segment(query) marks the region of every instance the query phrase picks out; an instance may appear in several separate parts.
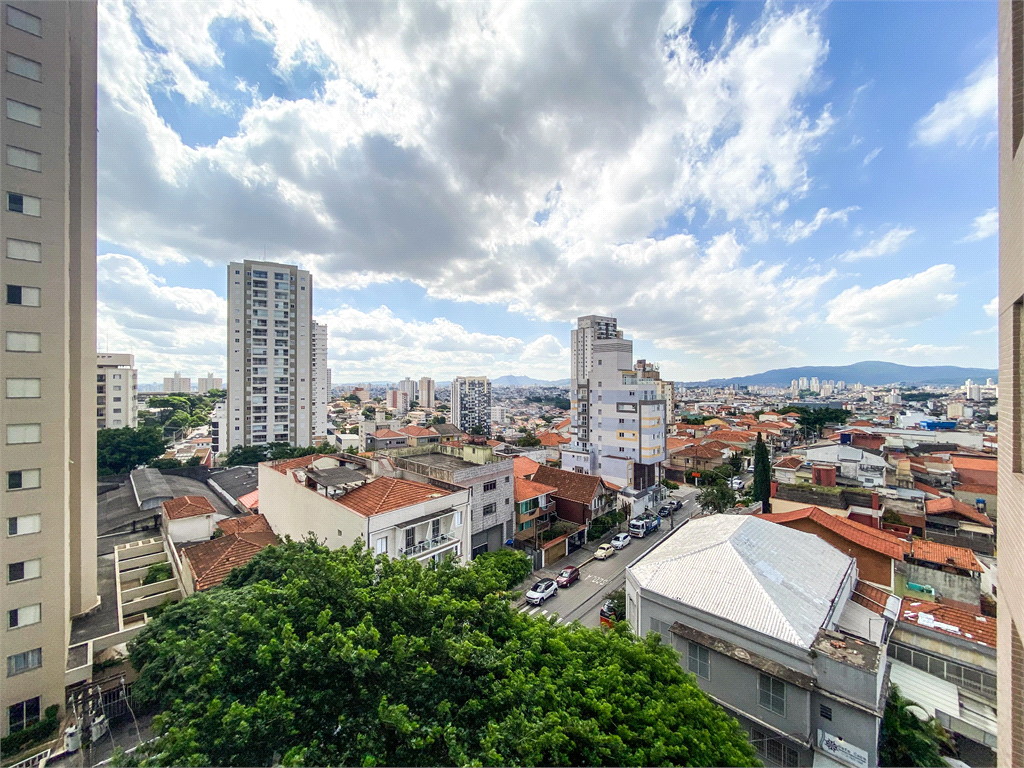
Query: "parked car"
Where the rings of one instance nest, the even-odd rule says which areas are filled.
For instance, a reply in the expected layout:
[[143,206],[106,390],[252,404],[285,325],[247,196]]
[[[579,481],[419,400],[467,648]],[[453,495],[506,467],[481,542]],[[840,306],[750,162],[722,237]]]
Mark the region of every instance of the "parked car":
[[682,509],[683,503],[681,500],[677,499],[671,502],[672,510],[675,511],[679,511]]
[[556,578],[556,583],[558,587],[567,587],[579,580],[581,574],[579,569],[574,566],[570,566],[563,569]]
[[540,605],[548,599],[557,593],[557,585],[555,581],[551,579],[543,579],[539,581],[527,592],[526,597],[527,602],[536,605]]
[[730,479],[730,487],[734,490],[742,490],[745,485],[743,479],[738,477]]
[[625,533],[619,533],[611,539],[610,546],[617,550],[622,549],[630,544],[631,538],[629,534]]
[[606,600],[600,611],[600,622],[601,626],[606,626],[610,627],[617,621],[619,617],[614,604],[612,600]]
[[660,507],[657,511],[658,516],[662,518],[666,518],[670,516],[674,508],[671,504],[667,504]]
[[595,558],[599,560],[604,560],[614,554],[616,550],[609,544],[605,543],[600,545],[595,552]]

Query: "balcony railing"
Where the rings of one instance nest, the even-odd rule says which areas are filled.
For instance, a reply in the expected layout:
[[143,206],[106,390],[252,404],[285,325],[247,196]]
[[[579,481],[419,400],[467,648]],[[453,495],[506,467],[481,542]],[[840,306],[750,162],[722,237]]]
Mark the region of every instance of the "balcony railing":
[[421,541],[411,547],[403,548],[399,548],[399,553],[408,556],[414,556],[448,544],[457,541],[457,538],[447,533],[442,533],[435,537]]

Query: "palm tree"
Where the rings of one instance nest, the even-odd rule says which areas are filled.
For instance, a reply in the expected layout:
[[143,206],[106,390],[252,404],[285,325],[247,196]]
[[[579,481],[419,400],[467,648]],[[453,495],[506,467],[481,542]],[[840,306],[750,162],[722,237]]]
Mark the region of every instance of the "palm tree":
[[879,764],[889,766],[915,766],[928,767],[949,765],[941,758],[941,748],[954,749],[950,738],[937,719],[930,715],[918,704],[902,696],[897,685],[892,683],[882,724],[879,751]]

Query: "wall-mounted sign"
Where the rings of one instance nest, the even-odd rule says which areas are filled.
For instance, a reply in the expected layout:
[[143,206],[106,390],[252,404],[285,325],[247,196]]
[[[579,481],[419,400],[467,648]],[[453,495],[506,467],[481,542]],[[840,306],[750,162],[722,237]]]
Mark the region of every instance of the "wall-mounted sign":
[[846,742],[841,738],[818,729],[818,745],[820,749],[828,754],[833,758],[856,768],[869,768],[868,753],[862,749]]

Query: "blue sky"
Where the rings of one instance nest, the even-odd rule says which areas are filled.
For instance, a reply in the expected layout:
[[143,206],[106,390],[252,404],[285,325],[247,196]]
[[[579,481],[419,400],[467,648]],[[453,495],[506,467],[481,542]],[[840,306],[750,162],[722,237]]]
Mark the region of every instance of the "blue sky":
[[643,355],[679,381],[752,373],[774,367],[878,359],[904,363],[995,366],[996,228],[995,3],[665,4],[238,4],[225,0],[194,5],[100,0],[100,348],[135,352],[144,383],[178,370],[192,375],[223,370],[226,263],[248,257],[297,263],[315,274],[315,314],[330,325],[330,362],[337,382],[467,374],[567,377],[570,321],[584,313],[614,314]]

